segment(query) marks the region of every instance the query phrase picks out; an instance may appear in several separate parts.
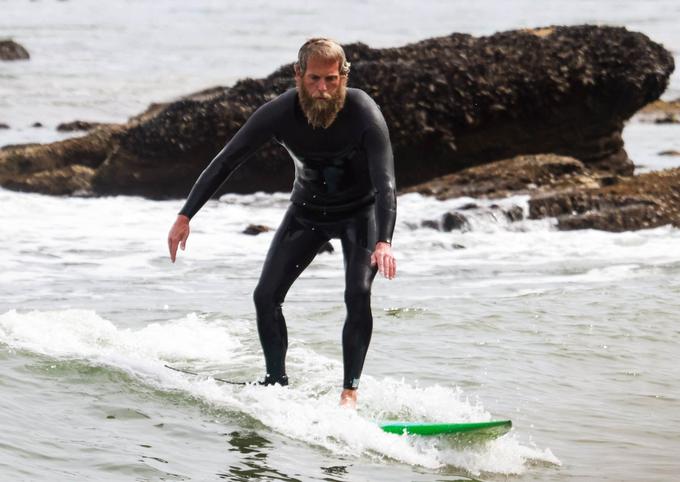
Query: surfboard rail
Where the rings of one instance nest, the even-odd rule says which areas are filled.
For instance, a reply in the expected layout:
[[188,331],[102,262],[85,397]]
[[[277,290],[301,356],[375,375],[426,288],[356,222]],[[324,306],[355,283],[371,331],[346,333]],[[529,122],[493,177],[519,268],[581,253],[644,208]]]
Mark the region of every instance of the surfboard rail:
[[380,428],[387,433],[429,436],[444,435],[457,435],[470,434],[481,439],[493,439],[501,436],[508,432],[512,427],[512,420],[494,420],[490,421],[465,423],[452,423],[402,422],[388,422],[380,423]]

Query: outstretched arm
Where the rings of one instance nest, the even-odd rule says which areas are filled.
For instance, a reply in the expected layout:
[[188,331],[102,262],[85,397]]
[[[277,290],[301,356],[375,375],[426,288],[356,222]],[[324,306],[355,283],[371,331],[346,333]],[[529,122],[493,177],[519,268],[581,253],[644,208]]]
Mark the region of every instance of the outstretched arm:
[[246,122],[210,163],[196,181],[183,207],[179,213],[191,219],[238,167],[244,163],[266,142],[273,137],[276,123],[280,113],[280,103],[278,98],[265,104],[255,111]]
[[189,221],[239,166],[248,160],[255,152],[259,148],[274,135],[274,131],[280,112],[280,103],[277,98],[265,104],[255,111],[243,126],[216,156],[198,178],[168,235],[168,244],[171,261],[175,262],[178,245],[183,251],[186,247],[186,242],[190,232]]

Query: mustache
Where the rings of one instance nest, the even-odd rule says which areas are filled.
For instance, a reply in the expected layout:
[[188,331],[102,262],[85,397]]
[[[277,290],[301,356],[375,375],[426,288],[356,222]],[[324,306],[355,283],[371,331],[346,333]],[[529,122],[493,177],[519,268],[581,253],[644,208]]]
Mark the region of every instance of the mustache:
[[310,125],[314,128],[326,128],[330,126],[345,103],[346,88],[343,84],[334,94],[327,92],[319,92],[313,97],[301,82],[297,83],[299,102],[301,107]]

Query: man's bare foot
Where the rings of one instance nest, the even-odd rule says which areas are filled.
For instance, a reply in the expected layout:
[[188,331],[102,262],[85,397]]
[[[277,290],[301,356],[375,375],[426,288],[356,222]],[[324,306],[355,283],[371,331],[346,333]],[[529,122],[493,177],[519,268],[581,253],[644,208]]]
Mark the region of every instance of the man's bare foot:
[[356,409],[357,405],[357,389],[343,389],[340,399],[340,406],[345,408]]

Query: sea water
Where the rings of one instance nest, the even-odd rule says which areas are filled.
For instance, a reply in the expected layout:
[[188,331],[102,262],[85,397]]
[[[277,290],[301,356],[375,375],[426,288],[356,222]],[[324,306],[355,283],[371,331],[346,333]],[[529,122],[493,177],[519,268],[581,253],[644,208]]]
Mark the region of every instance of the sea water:
[[[0,262],[0,428],[0,475],[2,480],[283,480],[374,481],[378,480],[673,481],[680,471],[680,374],[676,364],[680,335],[680,231],[670,226],[635,232],[556,231],[554,219],[509,222],[501,210],[517,206],[527,213],[527,198],[520,196],[493,202],[466,198],[438,201],[415,194],[400,196],[394,241],[399,273],[395,280],[376,279],[373,291],[374,334],[364,370],[357,413],[337,407],[342,370],[340,338],[344,318],[342,258],[337,240],[334,253],[319,255],[289,292],[284,308],[289,330],[289,388],[236,387],[167,370],[169,364],[228,379],[253,380],[264,375],[251,298],[272,233],[249,236],[241,233],[249,223],[277,226],[288,203],[286,194],[227,195],[208,203],[194,219],[187,248],[172,265],[167,258],[166,234],[182,201],[151,201],[135,197],[61,198],[0,190],[0,231],[4,247]],[[259,77],[292,60],[300,43],[309,36],[328,33],[343,42],[362,41],[377,47],[394,46],[456,31],[484,35],[499,30],[557,24],[591,23],[625,25],[665,44],[679,58],[678,2],[436,2],[347,2],[324,6],[305,2],[188,2],[0,1],[0,33],[21,42],[33,54],[30,62],[0,63],[0,120],[11,127],[0,131],[0,143],[45,142],[65,137],[54,130],[56,124],[76,119],[121,122],[153,103],[247,76]],[[475,421],[510,417],[515,427],[510,434],[487,444],[465,446],[446,439],[384,434],[373,422],[382,420]],[[680,126],[647,124],[634,119],[625,129],[626,148],[641,172],[678,165],[659,151],[679,148]],[[469,230],[444,233],[420,225],[471,203]],[[680,97],[676,73],[666,98]]]

